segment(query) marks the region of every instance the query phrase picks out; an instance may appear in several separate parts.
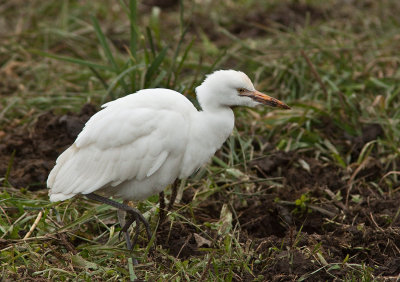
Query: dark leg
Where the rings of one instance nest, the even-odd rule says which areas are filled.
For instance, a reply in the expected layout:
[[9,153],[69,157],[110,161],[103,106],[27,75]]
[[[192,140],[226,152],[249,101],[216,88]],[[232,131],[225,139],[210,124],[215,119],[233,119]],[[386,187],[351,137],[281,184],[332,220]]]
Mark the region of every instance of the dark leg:
[[[127,247],[128,250],[132,250],[133,246],[130,240],[129,233],[128,231],[125,231],[124,234]],[[134,265],[138,265],[138,261],[133,255],[131,256],[132,262]],[[137,225],[138,227],[138,224]]]
[[[126,235],[124,236],[129,239],[129,234],[128,230],[132,223],[135,222],[137,223],[136,226],[136,230],[134,238],[133,243],[130,244],[131,248],[129,249],[132,249],[135,245],[138,238],[138,236],[140,232],[140,224],[137,224],[140,223],[140,218],[136,215],[131,215],[126,222],[122,227],[121,232],[122,232]],[[150,241],[150,238],[149,239]]]
[[[121,231],[125,234],[125,236],[127,247],[130,251],[137,240],[139,234],[140,222],[144,224],[148,239],[150,242],[152,235],[150,229],[149,223],[147,221],[140,212],[140,211],[127,205],[123,204],[117,202],[93,193],[84,195],[89,199],[94,200],[112,206],[129,214],[129,217],[124,226],[123,224]],[[129,237],[128,229],[133,222],[137,221],[136,222],[136,233],[134,239],[134,244],[132,244]],[[136,263],[137,265],[137,260]]]
[[[129,231],[127,229],[124,233],[122,230],[119,233],[119,239],[121,239],[122,232],[123,233],[125,238],[126,244],[128,250],[132,250],[134,244],[132,245],[129,235]],[[119,222],[121,227],[125,226],[126,222],[126,211],[118,209],[117,212]],[[132,256],[132,258],[131,256],[134,265],[137,265],[138,263],[137,259]],[[129,201],[123,201],[124,206],[125,205],[129,205],[128,204]]]
[[159,193],[159,221],[161,225],[164,221],[166,216],[166,212],[165,199],[164,192],[163,191]]
[[172,192],[171,190],[171,196],[170,201],[168,207],[168,211],[171,210],[176,199],[178,186],[179,182],[179,181],[177,178],[172,185],[171,188]]

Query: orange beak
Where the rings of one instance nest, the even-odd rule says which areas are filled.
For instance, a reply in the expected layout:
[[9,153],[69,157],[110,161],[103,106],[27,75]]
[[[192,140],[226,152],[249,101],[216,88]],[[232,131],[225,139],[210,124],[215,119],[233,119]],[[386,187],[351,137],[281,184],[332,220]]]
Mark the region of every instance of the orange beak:
[[245,96],[249,97],[258,102],[272,107],[278,107],[284,109],[290,109],[290,107],[284,103],[279,100],[260,92],[256,90],[252,91],[247,91],[244,93],[240,94],[241,96]]

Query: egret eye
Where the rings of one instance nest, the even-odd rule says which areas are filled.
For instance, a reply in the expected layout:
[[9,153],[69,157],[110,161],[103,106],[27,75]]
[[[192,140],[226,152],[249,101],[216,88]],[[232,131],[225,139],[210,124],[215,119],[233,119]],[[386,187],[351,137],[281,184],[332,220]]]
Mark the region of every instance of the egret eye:
[[242,94],[247,91],[245,90],[247,89],[241,88],[239,88],[238,91],[241,95]]

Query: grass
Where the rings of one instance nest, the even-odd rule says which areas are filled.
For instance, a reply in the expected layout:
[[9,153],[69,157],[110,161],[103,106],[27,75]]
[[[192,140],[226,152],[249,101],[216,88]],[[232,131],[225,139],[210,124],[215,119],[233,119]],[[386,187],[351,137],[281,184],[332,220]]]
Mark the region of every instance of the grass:
[[[399,184],[400,90],[398,18],[400,7],[396,1],[340,3],[336,1],[272,1],[267,4],[252,1],[194,4],[182,1],[181,5],[163,10],[148,7],[134,1],[110,1],[100,3],[88,1],[33,1],[23,5],[15,0],[0,5],[5,21],[0,24],[0,73],[4,78],[0,83],[0,137],[24,125],[32,125],[38,116],[51,109],[59,113],[78,111],[85,102],[101,103],[146,87],[165,87],[176,89],[194,100],[194,87],[213,69],[236,68],[249,74],[257,88],[283,100],[292,107],[292,111],[274,111],[264,108],[236,110],[236,130],[208,165],[181,185],[180,201],[168,215],[167,225],[161,226],[151,249],[143,238],[133,253],[143,263],[133,268],[123,242],[119,240],[115,210],[80,198],[60,203],[49,203],[46,189],[34,191],[12,185],[13,161],[2,177],[2,192],[0,196],[0,259],[2,276],[11,279],[128,281],[137,278],[152,281],[176,280],[217,281],[260,281],[284,278],[302,281],[308,279],[363,281],[399,276],[370,261],[375,246],[372,238],[369,245],[341,246],[341,256],[325,244],[330,237],[340,236],[335,230],[351,233],[373,234],[387,242],[384,255],[398,257],[399,210],[388,204],[385,211],[362,217],[363,209],[370,211],[370,200],[380,211],[379,201],[396,202],[399,198]],[[279,150],[288,161],[266,175],[253,164],[267,156],[272,160]],[[138,204],[138,208],[147,214],[154,230],[158,225],[158,195]],[[318,176],[329,178],[323,171],[337,170],[340,187],[317,185]],[[370,124],[378,124],[384,133],[370,140],[358,141]],[[292,171],[281,171],[288,167],[312,180],[299,188],[289,180]],[[317,220],[322,213],[322,229],[315,233],[308,219]],[[272,214],[281,219],[273,226]],[[241,219],[250,214],[255,217],[248,221]],[[329,237],[320,237],[329,231]]]

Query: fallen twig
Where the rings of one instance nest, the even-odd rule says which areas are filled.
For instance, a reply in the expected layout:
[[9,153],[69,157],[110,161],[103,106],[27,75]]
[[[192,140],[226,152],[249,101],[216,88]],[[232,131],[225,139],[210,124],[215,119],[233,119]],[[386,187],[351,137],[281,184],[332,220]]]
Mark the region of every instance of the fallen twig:
[[29,238],[32,233],[37,226],[39,222],[42,217],[43,213],[43,211],[40,211],[33,224],[27,234],[25,235],[23,239],[25,239]]

